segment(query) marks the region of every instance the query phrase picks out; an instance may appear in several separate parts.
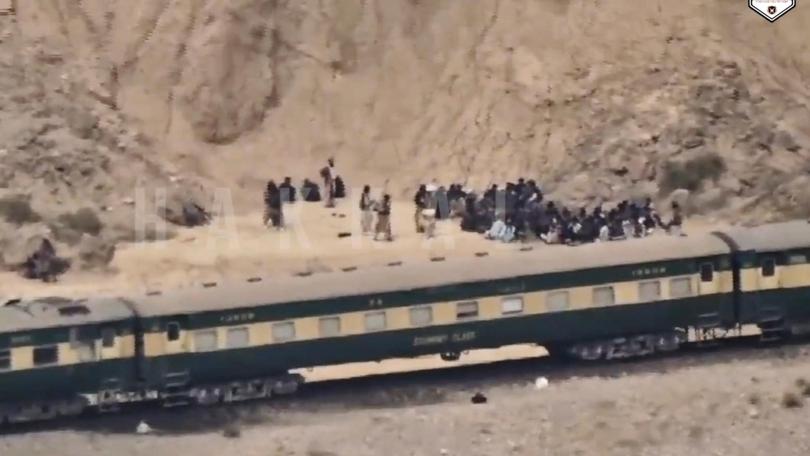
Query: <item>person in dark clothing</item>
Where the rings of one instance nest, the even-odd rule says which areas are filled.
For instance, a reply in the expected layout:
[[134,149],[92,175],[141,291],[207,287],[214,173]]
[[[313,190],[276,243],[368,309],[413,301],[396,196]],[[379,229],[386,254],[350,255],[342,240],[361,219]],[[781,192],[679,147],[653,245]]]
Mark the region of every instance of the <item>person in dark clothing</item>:
[[374,240],[378,240],[378,235],[383,234],[386,241],[393,241],[393,236],[392,236],[390,220],[391,210],[390,194],[385,194],[377,210],[378,217],[374,236]]
[[415,211],[414,214],[414,221],[417,233],[422,233],[424,230],[422,222],[422,212],[425,208],[427,204],[427,194],[426,185],[421,184],[418,189],[414,196]]
[[283,183],[279,187],[280,192],[281,190],[282,201],[288,203],[292,203],[296,202],[296,188],[292,185],[290,177],[285,177]]
[[488,190],[484,192],[483,197],[483,199],[492,201],[493,203],[494,204],[498,190],[498,188],[497,184],[493,184]]
[[452,212],[449,198],[448,194],[448,190],[443,186],[439,186],[434,195],[436,203],[436,220],[442,220],[450,218]]
[[70,262],[57,256],[53,244],[46,238],[44,238],[35,252],[27,258],[25,262],[21,265],[22,275],[27,278],[41,280],[45,282],[56,282],[56,276],[66,271],[70,266]]
[[673,215],[671,220],[665,226],[666,231],[671,234],[675,231],[681,230],[683,220],[682,211],[680,206],[677,202],[673,202],[671,208],[672,206]]
[[317,202],[321,201],[320,189],[317,184],[313,182],[308,179],[304,179],[301,189],[301,194],[304,201],[309,202]]
[[282,198],[278,187],[272,179],[268,183],[264,194],[265,210],[263,222],[266,226],[269,220],[275,228],[280,229],[284,226],[283,225]]

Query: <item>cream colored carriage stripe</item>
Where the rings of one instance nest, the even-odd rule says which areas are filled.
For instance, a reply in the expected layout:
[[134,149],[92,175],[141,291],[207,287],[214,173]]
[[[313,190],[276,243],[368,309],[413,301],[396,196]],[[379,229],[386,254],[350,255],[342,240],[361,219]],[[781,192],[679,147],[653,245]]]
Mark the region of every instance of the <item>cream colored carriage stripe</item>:
[[[366,330],[366,314],[385,311],[386,329],[377,332],[393,331],[414,328],[410,321],[410,306],[384,309],[372,309],[299,318],[291,320],[295,326],[295,338],[282,342],[273,340],[273,324],[280,321],[266,321],[231,325],[218,327],[217,350],[242,347],[227,347],[227,330],[233,328],[249,328],[250,347],[315,340],[320,338],[320,318],[340,317],[340,334],[328,338],[353,336],[372,333]],[[575,310],[592,308],[594,286],[577,287],[538,291],[511,295],[482,297],[478,299],[478,321],[513,318],[550,313],[546,300],[549,293],[567,291],[569,295],[567,308],[562,310]],[[700,278],[697,274],[656,278],[643,278],[638,280],[601,284],[596,287],[614,287],[614,305],[640,304],[639,287],[640,282],[660,281],[661,300],[670,299],[670,279],[689,278],[693,295],[697,296],[700,289]],[[456,312],[458,303],[463,301],[425,303],[432,308],[432,322],[429,326],[440,326],[458,323]],[[145,334],[145,356],[152,357],[167,354],[164,348],[166,344],[165,332]],[[712,292],[703,295],[730,293],[732,289],[731,271],[715,272]],[[194,352],[194,331],[181,330],[180,339],[169,353]],[[502,315],[502,298],[518,296],[523,298],[523,313]]]

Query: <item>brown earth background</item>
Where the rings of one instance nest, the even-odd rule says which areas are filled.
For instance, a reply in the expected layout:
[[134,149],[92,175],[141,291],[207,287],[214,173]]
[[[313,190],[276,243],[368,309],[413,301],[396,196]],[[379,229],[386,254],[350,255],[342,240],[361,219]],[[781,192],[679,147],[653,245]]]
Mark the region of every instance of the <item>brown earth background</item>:
[[[215,278],[312,270],[453,252],[460,255],[496,247],[443,223],[437,244],[426,244],[411,232],[409,194],[423,181],[458,182],[477,188],[522,176],[537,179],[551,196],[579,204],[650,194],[662,206],[677,195],[687,201],[691,229],[810,216],[810,39],[810,8],[802,4],[772,25],[750,11],[742,0],[623,1],[565,0],[21,0],[12,14],[0,15],[0,266],[8,267],[24,259],[40,236],[47,235],[78,265],[56,286],[23,281],[13,273],[0,273],[0,296],[87,292],[99,288],[174,286]],[[267,178],[313,178],[331,155],[351,189],[367,183],[394,194],[396,243],[382,247],[334,236],[352,223],[353,199],[332,212],[351,214],[344,220],[316,204],[294,209],[288,234],[270,233],[260,225],[261,192]],[[716,433],[733,432],[737,411],[718,406],[678,411],[677,425],[648,440],[628,436],[606,451],[598,442],[615,433],[614,421],[582,421],[580,440],[546,439],[552,454],[683,454],[685,448],[705,449],[705,454],[762,454],[770,441],[781,439],[779,454],[806,454],[800,435],[744,424],[748,453],[720,438],[683,437],[684,423],[717,418]],[[712,381],[710,389],[696,378],[750,377],[752,367],[726,366],[667,378],[613,379],[604,390],[596,379],[555,390],[556,405],[576,397],[585,415],[598,414],[606,395],[629,409],[635,424],[619,433],[646,430],[644,404],[668,405],[656,392],[667,385],[683,387],[671,401],[732,396],[738,391]],[[238,234],[238,243],[204,229],[171,228],[172,240],[133,244],[137,189],[167,189],[169,206],[184,198],[197,199],[220,217],[231,214],[227,205],[211,203],[218,190],[227,189],[234,207],[225,231]],[[335,434],[368,426],[377,430],[373,442],[353,448],[313,434],[280,454],[333,454],[311,449],[326,441],[337,454],[380,454],[386,441],[405,449],[422,431],[434,432],[448,409],[428,407],[407,416],[392,412],[381,419],[360,411],[318,419],[318,428]],[[34,454],[67,442],[77,453],[123,451],[169,454],[183,439],[130,446],[120,438],[101,445],[55,432],[40,447],[27,440],[7,441],[5,454]],[[395,454],[455,454],[541,454],[515,436],[534,431],[498,424],[496,444],[420,443]],[[193,438],[196,447],[263,455],[262,431],[250,432],[250,448],[206,435]],[[512,409],[492,409],[476,418],[491,423],[510,423],[533,412],[510,398]],[[461,402],[451,407],[451,428],[464,436],[468,413]],[[301,435],[315,414],[296,420],[273,436]],[[773,421],[793,430],[797,421],[774,412]],[[283,247],[305,231],[310,246]],[[636,388],[641,398],[622,399],[621,388]],[[535,398],[532,410],[543,410],[544,400]],[[497,393],[515,399],[527,391]]]

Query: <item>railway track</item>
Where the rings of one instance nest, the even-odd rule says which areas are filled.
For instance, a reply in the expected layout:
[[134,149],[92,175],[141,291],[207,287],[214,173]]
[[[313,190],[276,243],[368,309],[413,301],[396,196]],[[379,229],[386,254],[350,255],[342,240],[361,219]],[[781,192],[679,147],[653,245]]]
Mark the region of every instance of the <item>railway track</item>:
[[160,434],[189,434],[218,431],[233,423],[257,424],[291,411],[299,413],[324,413],[344,411],[348,408],[393,408],[433,404],[459,400],[464,397],[499,386],[532,384],[537,377],[544,376],[554,385],[573,378],[593,377],[614,378],[623,376],[665,372],[688,367],[718,364],[734,361],[801,357],[809,341],[806,337],[777,342],[763,343],[759,335],[749,335],[717,340],[712,346],[696,341],[688,341],[677,351],[640,358],[606,361],[566,361],[546,356],[398,373],[377,374],[361,377],[307,383],[296,395],[206,407],[194,406],[166,410],[153,402],[124,407],[116,414],[88,413],[79,417],[13,425],[1,430],[0,435],[70,430],[79,432],[121,434],[132,434],[141,420],[145,421]]

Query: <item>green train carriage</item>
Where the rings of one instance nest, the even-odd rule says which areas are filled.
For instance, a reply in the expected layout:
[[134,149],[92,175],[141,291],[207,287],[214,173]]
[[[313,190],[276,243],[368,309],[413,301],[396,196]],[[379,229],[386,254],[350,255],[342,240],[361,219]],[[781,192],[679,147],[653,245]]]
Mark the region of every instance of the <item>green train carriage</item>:
[[135,340],[137,321],[130,305],[121,299],[72,300],[61,298],[43,298],[26,301],[16,300],[6,302],[0,310],[0,422],[19,422],[80,413],[88,404],[96,405],[102,396],[108,401],[116,403],[121,401],[120,393],[130,391],[137,376]]
[[761,328],[766,339],[773,339],[808,332],[810,319],[810,224],[804,220],[769,224],[753,227],[730,229],[719,235],[731,245],[734,251],[734,260],[737,264],[737,282],[738,320],[740,324],[756,324]]
[[465,350],[531,342],[564,354],[586,359],[623,357],[676,349],[690,328],[703,332],[758,323],[766,335],[793,334],[810,323],[810,264],[810,225],[801,221],[685,237],[656,237],[572,248],[559,246],[481,257],[381,267],[171,291],[129,299],[103,298],[76,301],[56,298],[10,303],[0,309],[0,420],[20,421],[74,413],[87,406],[112,407],[121,402],[161,399],[165,405],[241,400],[295,391],[302,378],[289,373],[291,369],[439,353],[446,359],[455,359]]
[[[686,328],[730,328],[736,326],[730,247],[715,235],[656,238],[593,245],[586,248],[548,247],[506,255],[356,270],[175,291],[146,297],[137,302],[138,314],[143,318],[146,368],[149,383],[156,389],[172,383],[173,390],[163,389],[168,398],[183,391],[203,391],[206,398],[229,393],[227,386],[233,383],[238,395],[269,395],[269,387],[291,369],[441,353],[450,360],[465,350],[531,342],[571,352],[580,357],[622,356],[621,351],[673,349],[681,342]],[[626,335],[634,338],[614,342]]]

